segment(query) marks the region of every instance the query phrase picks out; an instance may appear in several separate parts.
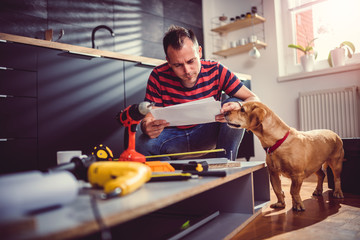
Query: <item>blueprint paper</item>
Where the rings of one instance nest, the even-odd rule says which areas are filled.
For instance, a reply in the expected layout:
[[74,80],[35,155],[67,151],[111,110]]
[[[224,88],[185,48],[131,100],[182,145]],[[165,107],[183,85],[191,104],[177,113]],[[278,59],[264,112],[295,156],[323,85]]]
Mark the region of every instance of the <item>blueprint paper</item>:
[[161,108],[152,109],[151,112],[155,119],[160,119],[165,120],[170,123],[170,126],[178,126],[198,124],[204,123],[215,122],[215,116],[220,114],[221,105],[220,101],[217,101],[212,97],[208,98],[167,107]]

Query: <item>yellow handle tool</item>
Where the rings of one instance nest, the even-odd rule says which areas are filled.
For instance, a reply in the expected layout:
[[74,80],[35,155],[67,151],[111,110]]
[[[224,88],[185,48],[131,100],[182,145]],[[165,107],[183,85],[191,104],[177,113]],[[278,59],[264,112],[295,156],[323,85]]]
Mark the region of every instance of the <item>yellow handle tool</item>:
[[99,161],[91,164],[88,170],[88,179],[92,186],[97,187],[104,187],[104,194],[113,194],[122,196],[130,193],[138,189],[145,183],[150,180],[152,172],[150,167],[142,163],[126,161],[122,162],[115,162]]

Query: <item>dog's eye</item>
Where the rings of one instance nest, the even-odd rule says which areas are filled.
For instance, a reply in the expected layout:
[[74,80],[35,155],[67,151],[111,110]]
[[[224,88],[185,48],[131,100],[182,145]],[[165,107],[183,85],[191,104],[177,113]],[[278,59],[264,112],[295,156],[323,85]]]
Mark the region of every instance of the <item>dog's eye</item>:
[[244,108],[242,106],[240,110],[241,112],[245,112]]

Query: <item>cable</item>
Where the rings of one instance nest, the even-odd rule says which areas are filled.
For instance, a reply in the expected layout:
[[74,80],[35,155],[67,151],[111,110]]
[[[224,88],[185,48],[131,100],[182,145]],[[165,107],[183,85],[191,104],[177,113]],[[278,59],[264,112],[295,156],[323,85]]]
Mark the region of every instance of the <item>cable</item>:
[[91,198],[90,198],[92,210],[96,221],[98,224],[100,229],[101,237],[102,240],[110,240],[113,238],[109,229],[105,224],[101,216],[97,203],[97,195],[95,194],[91,194]]

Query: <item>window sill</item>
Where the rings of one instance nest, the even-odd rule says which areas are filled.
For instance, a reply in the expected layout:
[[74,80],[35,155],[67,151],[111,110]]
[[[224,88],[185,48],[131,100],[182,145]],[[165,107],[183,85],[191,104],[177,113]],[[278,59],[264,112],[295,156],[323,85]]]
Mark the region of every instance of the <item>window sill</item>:
[[278,82],[283,82],[287,81],[300,80],[321,76],[329,75],[339,73],[358,70],[360,69],[360,63],[355,63],[357,64],[349,64],[344,66],[324,69],[312,71],[313,72],[304,72],[293,74],[291,75],[278,77]]

